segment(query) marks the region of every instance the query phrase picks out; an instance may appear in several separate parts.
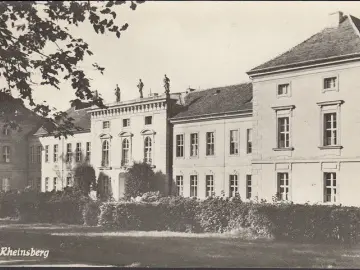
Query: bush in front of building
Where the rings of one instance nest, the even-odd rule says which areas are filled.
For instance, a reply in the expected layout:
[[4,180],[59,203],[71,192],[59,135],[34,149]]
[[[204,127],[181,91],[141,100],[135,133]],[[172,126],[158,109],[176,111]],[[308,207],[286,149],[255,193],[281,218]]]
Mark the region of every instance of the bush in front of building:
[[0,193],[0,218],[17,218],[18,216],[18,212],[15,206],[14,206],[16,203],[18,191],[10,191],[6,192],[2,191]]
[[79,190],[83,192],[84,195],[89,195],[91,188],[95,188],[96,184],[96,176],[94,168],[90,164],[86,163],[81,163],[76,166],[74,170],[74,187]]
[[150,165],[144,162],[142,163],[135,162],[129,169],[126,174],[125,189],[125,197],[129,199],[141,196],[145,193],[151,191],[155,191],[156,185],[156,177],[154,172]]

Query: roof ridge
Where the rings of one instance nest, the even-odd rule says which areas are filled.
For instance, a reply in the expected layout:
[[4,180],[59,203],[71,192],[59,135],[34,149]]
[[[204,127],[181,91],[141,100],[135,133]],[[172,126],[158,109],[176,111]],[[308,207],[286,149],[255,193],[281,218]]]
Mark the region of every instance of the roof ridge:
[[205,89],[197,90],[196,92],[196,90],[192,92],[189,92],[189,94],[202,92],[207,91],[223,88],[225,88],[237,86],[249,84],[253,83],[251,81],[247,81],[247,82],[240,83],[223,86],[219,86]]

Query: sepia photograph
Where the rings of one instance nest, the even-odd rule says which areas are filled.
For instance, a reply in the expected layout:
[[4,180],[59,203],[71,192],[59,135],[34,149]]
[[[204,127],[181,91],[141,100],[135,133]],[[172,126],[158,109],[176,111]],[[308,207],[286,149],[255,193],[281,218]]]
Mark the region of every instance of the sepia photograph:
[[360,2],[350,1],[0,1],[0,267],[40,267],[207,268],[360,268],[360,170]]

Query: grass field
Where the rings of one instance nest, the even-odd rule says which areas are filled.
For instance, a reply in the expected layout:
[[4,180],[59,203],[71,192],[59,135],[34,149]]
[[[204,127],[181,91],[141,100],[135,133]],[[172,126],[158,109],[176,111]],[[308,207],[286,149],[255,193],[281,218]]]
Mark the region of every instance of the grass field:
[[194,234],[163,232],[125,232],[105,231],[101,228],[65,225],[61,226],[38,224],[0,224],[0,248],[9,246],[15,249],[21,248],[25,249],[30,248],[49,249],[49,258],[19,257],[10,257],[0,256],[0,267],[7,265],[37,265],[108,266],[148,267],[285,267],[360,268],[360,246],[352,247],[344,247],[336,245],[295,244],[265,240],[255,240],[251,241],[228,235],[210,234]]

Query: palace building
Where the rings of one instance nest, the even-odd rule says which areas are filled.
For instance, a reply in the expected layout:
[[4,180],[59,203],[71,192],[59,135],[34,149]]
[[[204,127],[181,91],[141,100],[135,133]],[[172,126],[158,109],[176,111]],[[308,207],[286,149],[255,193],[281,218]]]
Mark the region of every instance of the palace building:
[[73,170],[77,163],[87,162],[93,166],[98,180],[102,179],[102,189],[109,191],[116,200],[124,195],[125,171],[135,162],[145,162],[151,165],[155,171],[162,171],[167,177],[163,190],[166,194],[175,189],[180,196],[204,198],[211,196],[239,196],[244,200],[265,199],[270,202],[274,197],[298,203],[324,203],[360,206],[356,191],[360,186],[358,178],[360,171],[360,144],[356,144],[360,133],[360,109],[358,105],[360,84],[356,77],[360,72],[360,19],[337,12],[329,15],[329,24],[323,30],[286,52],[247,72],[251,80],[246,83],[203,90],[190,89],[182,93],[166,93],[125,101],[118,101],[107,105],[106,109],[94,107],[71,108],[67,111],[82,131],[74,131],[74,136],[59,139],[49,135],[47,126],[41,119],[30,113],[25,113],[17,99],[18,115],[27,128],[14,135],[1,126],[0,143],[1,156],[0,173],[2,190],[20,189],[29,185],[42,191],[59,190],[73,183]]

